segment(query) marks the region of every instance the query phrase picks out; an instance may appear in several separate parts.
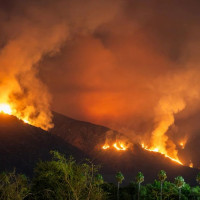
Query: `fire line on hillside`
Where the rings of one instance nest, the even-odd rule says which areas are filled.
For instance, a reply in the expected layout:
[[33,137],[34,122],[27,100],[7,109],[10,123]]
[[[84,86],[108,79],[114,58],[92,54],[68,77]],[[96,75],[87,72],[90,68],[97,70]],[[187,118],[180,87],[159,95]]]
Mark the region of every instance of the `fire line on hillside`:
[[[107,144],[107,143],[102,146],[103,151],[104,150],[113,149],[119,151],[124,151],[128,150],[128,145],[125,145],[125,143],[120,141],[118,141],[112,144],[113,145]],[[170,156],[159,151],[159,148],[153,149],[149,148],[142,143],[141,146],[143,149],[147,151],[159,153],[167,158],[168,158],[173,161],[181,165],[183,165],[183,164],[178,158],[174,158]],[[193,167],[192,163],[191,165],[190,163],[189,167]]]
[[[129,143],[122,141],[121,142],[120,140],[110,144],[106,142],[102,147],[103,150],[114,149],[112,150],[121,151],[125,151],[129,149],[130,145]],[[9,104],[5,103],[1,103],[0,106],[0,113],[11,115],[13,115],[17,117],[17,118],[21,120],[25,123],[31,124],[29,120],[24,117],[18,117],[15,113],[17,112],[13,110]],[[149,147],[143,143],[142,142],[141,146],[144,150],[154,152],[160,153],[160,154],[181,165],[183,165],[183,163],[179,160],[178,156],[176,157],[169,156],[168,154],[161,151],[160,150],[159,148],[153,148],[153,149]],[[186,143],[186,139],[185,139],[179,143],[180,146],[183,150]],[[189,167],[193,168],[193,164],[194,163],[190,162]]]
[[178,158],[174,158],[170,156],[159,151],[159,148],[152,149],[147,147],[148,146],[143,145],[145,144],[143,142],[141,145],[142,148],[148,151],[160,153],[161,154],[175,162],[181,165],[183,165],[183,164]]
[[115,142],[114,144],[110,146],[111,145],[106,144],[101,148],[105,150],[107,149],[112,148],[113,148],[118,151],[126,151],[128,148],[128,146],[121,142]]
[[27,118],[25,117],[20,117],[14,114],[14,113],[10,105],[5,103],[1,103],[3,104],[0,104],[0,113],[11,115],[13,115],[17,117],[17,118],[21,120],[25,123],[31,124]]

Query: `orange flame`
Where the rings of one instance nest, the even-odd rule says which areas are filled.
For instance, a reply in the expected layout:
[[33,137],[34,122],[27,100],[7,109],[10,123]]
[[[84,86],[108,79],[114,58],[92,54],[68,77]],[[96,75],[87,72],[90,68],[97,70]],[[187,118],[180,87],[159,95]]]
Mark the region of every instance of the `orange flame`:
[[183,142],[181,142],[179,143],[182,148],[184,149],[184,145]]
[[122,150],[124,151],[128,149],[127,148],[123,143],[119,142],[120,143],[114,143],[113,146],[115,149],[119,151]]
[[181,141],[180,140],[179,144],[182,149],[184,149],[187,141],[187,139],[185,139]]
[[128,149],[128,146],[126,145],[122,142],[115,142],[115,143],[111,145],[107,144],[103,145],[102,148],[103,149],[105,150],[111,148],[109,147],[113,147],[115,150],[120,151],[124,151]]
[[193,168],[193,163],[190,161],[189,167],[192,168]]
[[3,103],[1,104],[0,105],[0,113],[2,113],[10,115],[12,114],[12,110],[10,106],[10,105]]
[[6,103],[1,103],[0,106],[0,113],[2,113],[10,115],[14,115],[19,119],[23,121],[25,123],[31,124],[28,119],[27,119],[24,117],[25,118],[19,117],[16,115],[16,111],[12,109],[10,105]]
[[153,152],[157,152],[161,154],[175,162],[181,165],[183,165],[183,164],[178,158],[174,158],[165,153],[161,152],[158,147],[153,149],[149,148],[147,147],[149,146],[145,146],[143,142],[141,145],[144,150],[145,148],[145,150]]
[[101,148],[106,149],[110,148],[110,146],[106,144]]

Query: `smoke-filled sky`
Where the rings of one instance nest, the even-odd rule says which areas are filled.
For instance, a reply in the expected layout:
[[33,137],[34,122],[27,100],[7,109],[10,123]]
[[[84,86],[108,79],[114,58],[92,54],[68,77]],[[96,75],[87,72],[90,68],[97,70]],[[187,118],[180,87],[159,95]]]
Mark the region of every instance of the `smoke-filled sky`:
[[[136,1],[132,0],[122,1],[98,1],[73,1],[71,7],[62,7],[61,12],[69,12],[71,15],[69,29],[70,35],[62,46],[59,53],[52,57],[45,57],[41,62],[39,67],[41,79],[46,83],[53,97],[53,103],[52,105],[54,110],[72,117],[107,125],[118,129],[130,127],[139,128],[151,120],[160,116],[162,111],[157,111],[160,101],[167,101],[164,103],[179,107],[179,101],[183,101],[185,110],[184,115],[185,117],[198,109],[198,97],[200,89],[199,84],[199,60],[198,56],[199,52],[200,36],[200,15],[199,11],[200,5],[200,1],[151,1]],[[183,105],[176,109],[182,110]]]
[[[15,101],[15,109],[19,109],[22,116],[29,112],[29,121],[37,121],[36,125],[46,129],[51,128],[51,109],[71,117],[104,125],[121,131],[131,136],[144,134],[150,136],[153,147],[156,140],[160,144],[168,143],[169,148],[173,148],[170,138],[174,133],[177,140],[199,129],[199,120],[192,120],[200,111],[199,99],[200,87],[200,0],[194,0],[112,0],[5,0],[0,0],[0,89],[1,101]],[[168,136],[164,134],[171,125],[171,131]],[[184,122],[184,128],[178,125],[180,121]]]

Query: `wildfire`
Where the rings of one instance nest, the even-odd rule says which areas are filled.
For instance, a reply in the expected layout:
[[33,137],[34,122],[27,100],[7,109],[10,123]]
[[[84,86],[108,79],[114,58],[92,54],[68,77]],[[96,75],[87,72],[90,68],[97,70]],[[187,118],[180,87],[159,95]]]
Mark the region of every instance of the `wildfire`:
[[180,147],[183,149],[184,149],[187,141],[187,139],[183,139],[185,140],[179,142]]
[[17,118],[21,120],[25,123],[26,123],[30,124],[29,120],[25,118],[21,118],[17,116],[16,111],[12,109],[10,105],[6,103],[1,103],[0,106],[0,113],[8,114],[9,115],[13,115],[17,117]]
[[0,105],[0,113],[2,113],[10,115],[12,114],[12,110],[10,106],[7,104],[3,104],[5,103],[1,104]]
[[193,168],[193,163],[190,161],[189,167],[192,168]]
[[127,148],[123,143],[114,143],[113,146],[116,150],[120,151],[121,150],[125,151]]
[[128,146],[126,145],[122,142],[115,142],[114,144],[110,146],[110,145],[107,144],[103,145],[102,149],[106,150],[107,149],[111,148],[112,146],[115,150],[120,151],[124,151],[128,149]]
[[184,149],[184,145],[183,142],[181,142],[179,143],[182,148]]
[[183,165],[183,164],[178,158],[174,158],[165,153],[162,152],[158,149],[160,148],[153,148],[155,149],[148,148],[148,147],[144,145],[144,143],[141,144],[141,145],[143,149],[148,150],[146,151],[157,152],[161,154],[175,162],[181,165]]
[[110,148],[110,146],[106,144],[102,147],[104,150]]

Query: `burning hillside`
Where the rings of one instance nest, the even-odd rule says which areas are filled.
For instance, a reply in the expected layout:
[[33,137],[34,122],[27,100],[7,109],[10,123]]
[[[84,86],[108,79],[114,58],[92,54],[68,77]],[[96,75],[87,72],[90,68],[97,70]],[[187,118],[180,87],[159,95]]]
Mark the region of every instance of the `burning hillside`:
[[[121,170],[126,176],[126,182],[128,183],[139,170],[143,172],[146,176],[146,181],[153,181],[157,174],[157,171],[161,168],[167,171],[169,180],[181,173],[188,182],[194,177],[196,176],[197,170],[182,166],[174,162],[158,153],[144,150],[140,145],[135,145],[125,150],[118,150],[111,146],[107,151],[100,148],[96,148],[96,144],[100,141],[103,140],[108,132],[114,135],[117,133],[107,128],[89,123],[79,121],[54,113],[54,120],[55,126],[53,130],[53,134],[40,129],[25,123],[13,116],[9,115],[0,115],[0,161],[2,164],[0,170],[11,169],[11,170],[15,167],[17,171],[30,174],[36,162],[40,159],[44,160],[48,159],[49,151],[53,149],[61,152],[67,155],[73,155],[77,160],[81,161],[85,158],[89,158],[96,164],[101,164],[101,171],[107,181],[114,181],[113,175],[117,170]],[[67,136],[71,133],[71,137]]]
[[13,115],[17,117],[21,120],[25,122],[26,123],[32,124],[28,121],[28,120],[26,116],[24,117],[22,117],[16,113],[19,113],[15,110],[13,110],[9,104],[2,103],[1,105],[0,103],[0,114],[3,113],[4,114]]
[[143,144],[141,145],[142,147],[143,148],[148,151],[153,152],[157,152],[161,154],[175,162],[181,165],[183,165],[183,163],[178,159],[180,158],[176,157],[175,158],[168,155],[169,154],[163,153],[163,152],[158,149],[160,148],[157,148],[153,149],[149,148]]
[[[119,133],[109,130],[104,133],[105,143],[101,148],[102,148],[102,150],[109,150],[122,151],[134,151],[133,148],[134,144],[131,142],[130,143],[130,139]],[[179,159],[178,157],[174,157],[170,156],[165,152],[163,152],[159,149],[159,145],[157,148],[150,148],[143,143],[142,142],[141,146],[143,149],[147,151],[159,153],[169,159],[181,165],[183,165],[183,164]],[[21,118],[16,115],[16,111],[15,113],[8,104],[0,104],[0,115],[1,113],[9,115],[14,115],[24,122],[25,123],[32,124],[24,118]],[[75,144],[69,137],[69,141],[70,141],[76,146],[82,149],[83,150],[85,150],[84,144],[82,147],[80,146],[76,143],[77,139],[79,140],[80,135],[76,137],[75,138]],[[180,148],[184,148],[186,141],[184,140],[179,145],[182,147]],[[96,145],[97,146],[90,147],[88,148],[94,148],[94,150],[97,147],[99,150],[99,143],[97,140]],[[193,164],[190,160],[189,167],[193,168]],[[88,153],[86,149],[85,153]]]
[[[161,152],[157,149],[153,149],[149,146],[145,145],[145,143],[141,143],[141,145],[129,138],[125,135],[116,131],[114,131],[105,127],[100,126],[85,122],[73,120],[56,113],[55,112],[53,120],[55,127],[51,131],[52,133],[57,135],[62,138],[66,141],[72,144],[77,147],[83,151],[87,154],[95,157],[100,154],[113,155],[118,154],[122,156],[132,155],[137,156],[138,149],[139,147],[144,151],[148,153],[158,155],[162,157],[162,159],[165,158],[168,162],[172,162],[176,165],[183,165],[191,167],[191,160],[187,161],[186,154],[185,152],[188,152],[188,150],[182,149],[180,145],[179,150],[179,154],[180,158],[178,157],[173,157],[169,154],[165,154]],[[199,159],[197,159],[199,163]]]
[[[126,140],[126,142],[124,141],[120,141],[120,140],[116,142],[112,143],[108,143],[107,139],[106,138],[106,142],[102,147],[103,150],[111,150],[109,149],[120,151],[133,151],[133,145],[135,144],[132,144]],[[145,143],[142,143],[141,146],[144,150],[152,152],[156,152],[159,153],[165,157],[168,158],[173,161],[177,163],[178,164],[183,165],[183,163],[179,160],[178,156],[174,157],[170,156],[166,153],[163,152],[159,150],[159,145],[158,147],[154,149],[152,148],[147,148],[149,147],[143,144]],[[190,163],[189,166],[192,167],[194,166]]]
[[[130,139],[121,134],[109,130],[105,132],[105,140],[104,144],[101,148],[103,149],[101,150],[107,150],[126,151],[133,151],[133,147],[134,145],[130,140]],[[178,157],[177,153],[178,151],[173,150],[175,149],[170,149],[173,151],[172,152],[168,153],[166,148],[165,150],[165,145],[162,149],[161,147],[163,146],[159,146],[159,143],[154,145],[155,146],[149,147],[149,146],[142,143],[141,146],[143,149],[147,151],[160,153],[160,154],[181,165],[183,165],[183,164]],[[20,114],[18,117],[17,111],[11,108],[12,107],[8,104],[0,104],[0,114],[2,113],[4,114],[13,115],[20,119],[25,123],[31,124],[26,117],[20,117]],[[186,141],[184,138],[179,144],[182,149],[184,149],[186,142]],[[190,161],[188,165],[188,166],[192,168],[193,167],[193,163]],[[99,142],[97,140],[96,144],[97,148],[99,146]],[[73,145],[77,146],[77,144],[76,143]],[[78,146],[80,148],[83,150],[82,147]],[[95,147],[96,146],[92,147],[95,148]],[[87,150],[86,153],[88,153]],[[175,154],[172,153],[175,152]],[[77,137],[76,140],[78,139]],[[161,142],[160,145],[162,144]]]
[[0,113],[8,114],[11,115],[12,114],[12,110],[10,106],[7,104],[0,104]]
[[[54,133],[68,142],[85,152],[93,154],[102,153],[109,154],[115,153],[119,155],[133,153],[135,144],[140,144],[143,151],[154,154],[159,153],[162,157],[172,161],[176,164],[199,167],[198,149],[192,146],[197,146],[200,127],[199,122],[200,104],[200,84],[199,45],[200,41],[199,30],[200,15],[198,9],[200,5],[198,1],[191,1],[190,6],[184,1],[181,5],[175,1],[138,1],[105,0],[87,1],[77,0],[37,1],[27,0],[23,2],[19,0],[1,1],[0,12],[0,113],[12,115],[26,123]],[[78,119],[95,123],[92,125],[87,123],[74,121],[70,119],[61,121],[51,114],[52,109]],[[93,126],[98,123],[104,126]]]
[[125,151],[129,148],[122,142],[116,142],[111,146],[108,144],[103,145],[102,149],[106,150],[107,149],[114,148],[118,151]]

